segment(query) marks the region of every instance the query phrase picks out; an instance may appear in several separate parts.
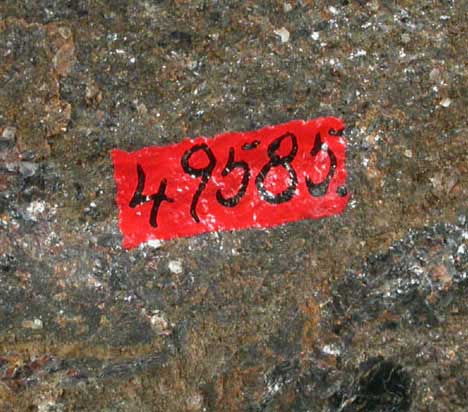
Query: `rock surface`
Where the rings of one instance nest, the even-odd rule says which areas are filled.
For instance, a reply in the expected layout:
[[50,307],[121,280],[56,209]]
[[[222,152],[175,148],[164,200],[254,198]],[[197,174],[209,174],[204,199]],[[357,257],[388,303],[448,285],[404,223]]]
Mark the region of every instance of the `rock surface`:
[[[459,2],[313,1],[95,1],[3,0],[0,11],[0,411],[58,411],[313,411],[346,412],[465,411],[468,403],[467,244],[467,141],[466,4]],[[268,230],[249,230],[213,234],[152,244],[130,251],[121,249],[110,150],[176,143],[187,137],[255,129],[265,125],[329,115],[342,117],[347,125],[349,189],[353,197],[345,213],[334,218],[299,222]]]

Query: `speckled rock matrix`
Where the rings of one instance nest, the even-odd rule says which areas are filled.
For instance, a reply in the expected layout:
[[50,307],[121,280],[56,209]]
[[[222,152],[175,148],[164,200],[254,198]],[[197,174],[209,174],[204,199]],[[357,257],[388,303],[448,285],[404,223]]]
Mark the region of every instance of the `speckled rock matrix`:
[[[468,402],[467,334],[467,147],[466,6],[464,2],[308,1],[189,1],[3,0],[0,5],[0,411],[126,411],[330,411],[464,411]],[[346,122],[348,185],[352,198],[344,214],[333,218],[298,222],[269,230],[243,230],[149,244],[129,252],[121,249],[110,149],[136,150],[145,146],[177,143],[186,137],[211,136],[230,130],[244,131],[292,120],[336,115]]]

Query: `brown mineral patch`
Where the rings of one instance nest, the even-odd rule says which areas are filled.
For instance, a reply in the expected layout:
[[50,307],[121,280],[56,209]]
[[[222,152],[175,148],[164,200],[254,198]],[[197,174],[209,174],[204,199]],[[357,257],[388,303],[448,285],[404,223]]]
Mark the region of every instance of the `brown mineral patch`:
[[311,350],[314,346],[316,342],[319,331],[318,327],[320,320],[320,306],[314,298],[309,298],[301,308],[301,310],[305,318],[302,333],[301,345],[304,351]]
[[55,71],[61,76],[65,76],[69,74],[72,68],[75,61],[75,47],[72,41],[69,41],[62,45],[53,58],[53,63]]
[[[16,141],[19,152],[30,152],[37,158],[47,157],[50,153],[50,149],[47,138],[65,133],[71,116],[71,105],[60,97],[60,78],[69,75],[75,61],[75,48],[70,28],[64,25],[28,23],[21,19],[8,18],[0,23],[0,41],[6,41],[14,49],[17,43],[27,39],[27,46],[22,48],[21,54],[15,56],[10,52],[0,65],[0,76],[7,79],[0,97],[0,108],[8,123],[17,126]],[[20,78],[26,72],[28,76]]]
[[452,278],[449,273],[446,266],[444,264],[440,264],[440,265],[435,266],[431,272],[431,275],[432,279],[436,281],[441,283],[444,289],[449,289],[452,283]]
[[58,98],[53,98],[46,104],[45,109],[46,115],[43,121],[47,131],[47,137],[52,137],[58,135],[67,131],[67,127],[71,117],[71,105]]

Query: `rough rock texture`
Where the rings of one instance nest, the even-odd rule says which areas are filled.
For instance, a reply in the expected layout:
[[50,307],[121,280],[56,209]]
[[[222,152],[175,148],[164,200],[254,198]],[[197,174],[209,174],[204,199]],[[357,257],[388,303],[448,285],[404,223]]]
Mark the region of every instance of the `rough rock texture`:
[[[0,8],[0,411],[58,411],[326,411],[330,412],[465,411],[468,403],[467,244],[467,130],[466,2],[391,1],[212,1],[2,0]],[[126,251],[121,249],[110,149],[135,150],[151,144],[164,145],[199,135],[211,136],[229,130],[248,130],[297,118],[307,119],[324,115],[341,116],[347,124],[349,189],[353,197],[344,215],[317,221],[303,221],[268,230],[250,230],[212,234]]]

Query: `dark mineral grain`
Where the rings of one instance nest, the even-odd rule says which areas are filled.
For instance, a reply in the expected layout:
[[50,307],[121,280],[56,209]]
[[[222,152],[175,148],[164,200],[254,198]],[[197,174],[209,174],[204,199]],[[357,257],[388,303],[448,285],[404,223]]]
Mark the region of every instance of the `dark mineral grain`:
[[[466,65],[468,9],[466,1],[373,1],[79,0],[1,0],[0,15],[0,412],[306,411],[315,412],[462,412],[468,409],[467,146],[468,87]],[[344,214],[329,219],[301,221],[271,229],[215,233],[122,250],[110,149],[136,150],[145,146],[176,143],[188,137],[254,129],[265,125],[329,115],[341,117],[346,123],[348,185],[351,200]]]

